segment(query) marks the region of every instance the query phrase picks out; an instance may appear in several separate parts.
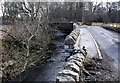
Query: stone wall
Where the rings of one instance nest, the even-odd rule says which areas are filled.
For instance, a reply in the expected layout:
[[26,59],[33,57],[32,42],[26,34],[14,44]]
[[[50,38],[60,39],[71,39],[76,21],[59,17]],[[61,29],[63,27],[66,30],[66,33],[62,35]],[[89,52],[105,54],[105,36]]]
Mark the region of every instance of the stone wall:
[[63,70],[59,72],[58,71],[58,75],[56,79],[56,80],[58,83],[65,82],[74,82],[76,83],[81,81],[81,76],[82,72],[84,69],[84,67],[83,67],[87,54],[85,47],[82,48],[84,49],[80,49],[80,44],[79,46],[80,42],[79,44],[80,40],[80,31],[79,27],[75,26],[76,28],[66,37],[65,42],[65,48],[66,46],[65,51],[68,52],[69,52],[69,58],[68,56],[66,64]]

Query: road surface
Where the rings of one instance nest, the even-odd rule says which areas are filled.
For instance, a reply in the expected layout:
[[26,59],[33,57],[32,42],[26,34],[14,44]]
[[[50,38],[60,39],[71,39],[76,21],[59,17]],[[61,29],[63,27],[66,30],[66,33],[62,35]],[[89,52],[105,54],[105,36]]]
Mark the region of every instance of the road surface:
[[[96,64],[99,65],[99,69],[98,67],[97,71],[99,71],[101,75],[97,75],[99,76],[94,78],[96,78],[96,80],[101,81],[115,81],[119,80],[120,77],[119,76],[120,68],[119,70],[120,64],[119,66],[120,62],[120,56],[119,58],[120,52],[120,39],[119,41],[120,34],[119,34],[115,32],[110,31],[98,26],[79,26],[80,30],[81,39],[80,40],[80,45],[82,49],[82,46],[85,46],[87,50],[88,55],[87,56],[91,57],[89,58],[94,58],[98,60],[94,63],[98,63]],[[96,70],[92,70],[94,71],[92,72],[96,72]],[[89,73],[91,70],[89,71],[88,69]],[[99,63],[100,60],[100,65]],[[101,59],[102,57],[102,61]]]
[[86,29],[89,31],[97,42],[100,47],[101,50],[102,48],[102,52],[103,50],[106,54],[107,55],[111,57],[114,61],[115,66],[118,67],[118,64],[120,64],[119,61],[120,63],[119,59],[119,55],[120,49],[119,50],[120,45],[120,41],[119,40],[120,34],[107,30],[98,26],[88,26]]

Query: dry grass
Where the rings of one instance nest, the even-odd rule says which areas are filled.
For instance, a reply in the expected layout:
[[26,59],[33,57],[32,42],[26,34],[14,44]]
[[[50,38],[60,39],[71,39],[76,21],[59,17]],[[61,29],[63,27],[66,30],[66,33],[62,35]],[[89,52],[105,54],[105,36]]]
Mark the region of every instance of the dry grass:
[[109,27],[120,28],[120,23],[106,23],[108,24],[100,23],[94,23],[93,21],[92,25],[95,26],[102,26]]
[[116,28],[120,28],[120,24],[116,23],[112,23],[108,24],[103,24],[103,26],[113,27]]

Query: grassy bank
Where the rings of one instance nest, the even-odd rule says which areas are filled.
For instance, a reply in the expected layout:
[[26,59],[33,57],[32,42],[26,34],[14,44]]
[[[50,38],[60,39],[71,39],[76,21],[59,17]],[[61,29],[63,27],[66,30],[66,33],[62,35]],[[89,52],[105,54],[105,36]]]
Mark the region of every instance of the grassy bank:
[[100,23],[92,23],[93,26],[100,26],[106,29],[114,31],[120,33],[120,23],[106,23],[108,24]]

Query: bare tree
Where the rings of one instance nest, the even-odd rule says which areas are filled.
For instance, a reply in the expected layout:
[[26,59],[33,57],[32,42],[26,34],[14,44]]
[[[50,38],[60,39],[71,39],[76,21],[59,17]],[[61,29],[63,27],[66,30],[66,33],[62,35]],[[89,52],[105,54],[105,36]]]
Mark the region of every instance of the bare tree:
[[[51,40],[51,35],[49,32],[50,29],[48,25],[48,21],[46,17],[46,13],[43,5],[41,4],[43,3],[27,2],[20,2],[12,3],[6,2],[8,3],[5,3],[3,8],[4,16],[11,17],[14,19],[14,24],[8,26],[7,30],[2,30],[6,35],[4,36],[3,43],[4,41],[3,46],[5,47],[4,51],[3,66],[6,69],[2,70],[4,71],[4,76],[7,76],[7,77],[5,78],[10,77],[6,75],[9,73],[11,76],[11,78],[15,74],[17,75],[18,73],[23,71],[32,64],[45,57],[46,56],[45,54],[46,52],[44,51],[48,50],[48,47],[47,47]],[[17,67],[15,65],[11,65],[13,66],[11,67],[15,69],[7,69],[8,67],[9,66],[5,65],[6,61],[12,60],[11,59],[15,60],[16,65],[20,65]],[[17,15],[15,12],[16,8],[17,10]],[[5,7],[5,4],[9,4],[7,5]],[[13,4],[14,4],[14,6],[10,5]],[[10,11],[12,12],[7,12]],[[6,71],[9,70],[11,71]],[[11,8],[8,8],[9,7]],[[9,65],[9,62],[8,63]],[[14,73],[15,72],[17,73]]]

